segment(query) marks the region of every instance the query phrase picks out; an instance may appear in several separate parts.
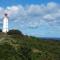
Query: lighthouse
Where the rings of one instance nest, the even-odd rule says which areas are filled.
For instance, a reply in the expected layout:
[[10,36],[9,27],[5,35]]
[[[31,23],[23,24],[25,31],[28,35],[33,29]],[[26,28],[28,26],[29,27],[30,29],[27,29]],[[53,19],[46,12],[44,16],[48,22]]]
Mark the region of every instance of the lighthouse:
[[7,33],[8,31],[8,14],[6,13],[4,14],[3,23],[3,28],[2,32]]

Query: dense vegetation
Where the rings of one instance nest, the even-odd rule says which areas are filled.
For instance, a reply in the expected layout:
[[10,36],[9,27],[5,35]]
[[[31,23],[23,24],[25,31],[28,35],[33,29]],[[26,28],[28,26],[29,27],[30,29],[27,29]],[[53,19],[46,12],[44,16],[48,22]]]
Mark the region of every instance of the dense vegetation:
[[21,34],[23,33],[18,30],[10,30],[7,34],[0,32],[0,60],[60,60],[60,41],[54,40],[46,40],[39,38],[25,35]]

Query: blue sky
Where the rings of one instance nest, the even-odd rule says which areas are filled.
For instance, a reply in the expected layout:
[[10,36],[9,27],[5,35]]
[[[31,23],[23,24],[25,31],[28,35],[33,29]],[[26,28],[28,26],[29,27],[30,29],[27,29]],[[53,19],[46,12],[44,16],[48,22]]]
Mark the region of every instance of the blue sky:
[[7,6],[18,5],[19,4],[23,5],[36,4],[43,4],[41,3],[46,4],[49,2],[53,2],[60,3],[60,0],[0,0],[0,6],[6,7]]
[[2,22],[3,16],[6,11],[8,13],[9,21],[9,29],[17,29],[21,30],[24,34],[31,35],[39,37],[53,37],[60,38],[60,0],[0,0],[0,28],[2,28],[3,23]]

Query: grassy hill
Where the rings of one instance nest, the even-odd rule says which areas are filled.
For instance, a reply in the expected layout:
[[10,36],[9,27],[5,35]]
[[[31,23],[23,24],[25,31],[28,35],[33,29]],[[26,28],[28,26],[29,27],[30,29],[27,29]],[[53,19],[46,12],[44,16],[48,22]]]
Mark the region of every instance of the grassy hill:
[[24,35],[20,32],[21,31],[15,30],[11,31],[13,30],[10,31],[6,34],[5,34],[1,32],[0,33],[0,60],[60,60],[60,41],[54,40],[43,40],[45,39],[35,37]]

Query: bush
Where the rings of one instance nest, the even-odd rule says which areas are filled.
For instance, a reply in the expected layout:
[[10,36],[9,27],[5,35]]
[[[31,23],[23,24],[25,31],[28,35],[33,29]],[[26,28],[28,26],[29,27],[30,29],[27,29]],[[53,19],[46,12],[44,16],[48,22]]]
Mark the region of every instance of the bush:
[[19,50],[18,48],[18,54],[20,51],[21,57],[22,55],[22,60],[33,60],[31,59],[32,57],[32,52],[31,48],[30,48],[26,46],[21,46]]
[[2,29],[0,29],[0,32],[2,32]]
[[22,32],[18,30],[13,30],[15,29],[12,30],[8,30],[10,31],[6,34],[11,35],[19,35],[23,36]]

